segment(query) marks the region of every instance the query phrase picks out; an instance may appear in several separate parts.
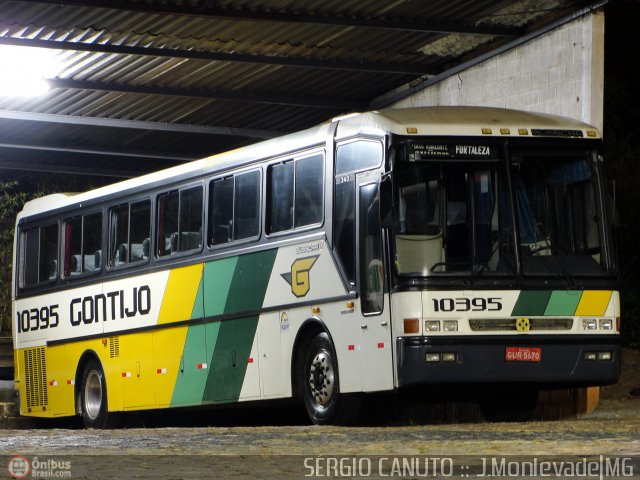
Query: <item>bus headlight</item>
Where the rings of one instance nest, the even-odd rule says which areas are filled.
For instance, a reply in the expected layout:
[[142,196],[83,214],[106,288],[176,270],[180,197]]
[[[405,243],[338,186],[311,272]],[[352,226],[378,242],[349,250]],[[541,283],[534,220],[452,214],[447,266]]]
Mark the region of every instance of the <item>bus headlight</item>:
[[458,331],[458,321],[456,320],[444,320],[443,323],[443,331],[450,332],[454,331]]
[[438,320],[426,320],[425,323],[425,330],[431,332],[440,331],[440,321]]
[[600,330],[612,330],[613,328],[613,323],[612,319],[608,318],[602,318],[598,320]]
[[582,319],[582,326],[584,330],[596,330],[597,328],[597,323],[596,319],[590,318],[591,319],[584,318],[586,319]]

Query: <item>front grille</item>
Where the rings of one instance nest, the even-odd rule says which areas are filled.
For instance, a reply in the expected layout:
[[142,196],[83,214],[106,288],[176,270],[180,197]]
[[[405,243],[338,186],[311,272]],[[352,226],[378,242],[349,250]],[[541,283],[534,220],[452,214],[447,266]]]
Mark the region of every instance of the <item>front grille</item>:
[[29,409],[33,407],[46,407],[48,403],[46,371],[46,359],[44,346],[39,348],[27,349],[24,352],[25,381],[26,385],[26,402]]
[[[469,320],[469,324],[472,331],[517,331],[517,318],[507,318],[505,319],[473,319]],[[548,318],[530,318],[529,321],[530,326],[528,331],[564,331],[571,330],[573,326],[573,319],[569,318]]]

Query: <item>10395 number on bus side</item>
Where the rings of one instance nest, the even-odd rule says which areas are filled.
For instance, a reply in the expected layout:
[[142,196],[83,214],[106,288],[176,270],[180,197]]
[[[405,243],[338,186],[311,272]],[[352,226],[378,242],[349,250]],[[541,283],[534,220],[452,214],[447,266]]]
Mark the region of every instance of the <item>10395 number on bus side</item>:
[[486,298],[482,297],[474,297],[470,298],[466,297],[458,297],[454,298],[432,298],[434,312],[466,312],[470,311],[474,312],[489,311],[502,311],[502,305],[501,298],[493,297]]

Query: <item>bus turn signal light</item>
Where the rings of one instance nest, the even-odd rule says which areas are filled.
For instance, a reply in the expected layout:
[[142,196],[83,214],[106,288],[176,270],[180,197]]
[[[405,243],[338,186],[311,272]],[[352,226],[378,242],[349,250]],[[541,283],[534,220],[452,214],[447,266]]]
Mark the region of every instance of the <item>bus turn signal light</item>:
[[407,334],[418,334],[420,330],[420,320],[417,318],[405,318],[403,321],[404,329],[404,333]]

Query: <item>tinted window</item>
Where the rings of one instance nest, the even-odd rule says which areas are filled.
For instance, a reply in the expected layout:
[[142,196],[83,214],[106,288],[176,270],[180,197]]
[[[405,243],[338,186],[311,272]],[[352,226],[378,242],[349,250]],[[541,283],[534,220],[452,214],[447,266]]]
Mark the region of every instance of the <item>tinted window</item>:
[[217,179],[211,182],[210,186],[211,190],[210,197],[211,201],[210,210],[209,245],[216,245],[257,236],[259,232],[260,192],[260,171],[248,172],[223,179]]
[[88,215],[74,217],[65,221],[64,225],[65,239],[65,252],[64,275],[72,277],[101,270],[101,263],[102,213],[97,213]]
[[260,196],[260,171],[256,171],[241,175],[235,176],[234,215],[234,239],[243,239],[258,236],[259,230]]
[[270,225],[269,232],[273,233],[291,229],[293,226],[293,203],[294,181],[294,166],[293,162],[271,166],[269,172],[269,190],[270,206],[269,213]]
[[180,252],[198,249],[202,248],[202,228],[203,196],[201,187],[197,187],[180,191],[180,233],[178,245],[178,250]]
[[295,206],[294,211],[295,227],[298,227],[322,222],[323,177],[323,157],[320,155],[319,155],[298,160],[295,164]]
[[40,229],[39,273],[38,281],[42,282],[55,279],[57,277],[58,253],[58,224],[53,224]]
[[200,186],[163,194],[158,197],[158,221],[157,246],[158,256],[165,256],[181,252],[199,249],[202,245],[202,189]]
[[35,285],[38,281],[38,274],[39,264],[38,259],[39,253],[40,229],[37,228],[24,233],[23,256],[24,260],[23,281],[24,285]]
[[158,198],[158,218],[157,241],[157,246],[158,256],[164,256],[177,252],[178,218],[179,220],[179,192],[175,191],[160,195]]
[[383,311],[384,287],[384,273],[382,257],[382,240],[379,219],[379,209],[378,188],[376,184],[361,186],[360,193],[360,225],[361,237],[360,244],[362,297],[361,308],[363,313],[376,313]]
[[123,205],[110,209],[110,224],[109,229],[110,235],[109,266],[117,266],[144,260],[148,260],[150,247],[150,200]]
[[129,240],[130,244],[129,257],[129,261],[133,262],[141,260],[148,260],[150,256],[150,236],[151,214],[151,202],[148,200],[131,204],[130,209],[130,229]]
[[304,158],[273,166],[268,170],[269,225],[267,229],[269,233],[281,232],[295,228],[321,223],[323,216],[323,196],[324,158],[321,154],[316,156]]
[[335,192],[334,217],[334,242],[335,248],[349,282],[355,285],[355,174],[336,179]]
[[382,143],[373,141],[356,141],[339,146],[337,150],[336,167],[336,174],[340,174],[378,167],[381,163],[382,159]]
[[110,220],[109,233],[110,231],[109,266],[116,266],[127,263],[128,247],[129,213],[129,207],[128,204],[111,209],[109,217]]
[[224,179],[216,180],[210,183],[211,190],[210,195],[211,202],[210,211],[210,234],[209,245],[218,245],[232,241],[233,207],[234,179],[231,177]]
[[58,226],[55,224],[43,227],[31,229],[23,233],[21,284],[24,286],[29,286],[55,279],[57,275],[58,233]]

